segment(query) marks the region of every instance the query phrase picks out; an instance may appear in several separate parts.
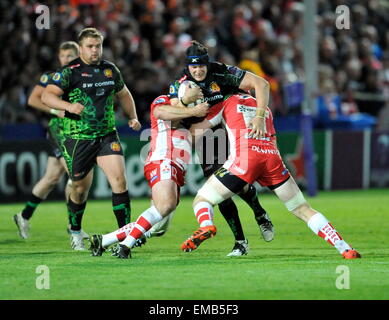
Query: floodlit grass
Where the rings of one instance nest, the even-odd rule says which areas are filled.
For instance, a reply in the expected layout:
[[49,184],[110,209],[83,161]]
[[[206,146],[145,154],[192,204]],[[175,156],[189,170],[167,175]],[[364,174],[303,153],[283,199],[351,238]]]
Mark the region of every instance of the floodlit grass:
[[[183,198],[177,211],[170,230],[163,237],[150,239],[145,246],[132,250],[133,259],[119,260],[106,253],[101,257],[91,257],[89,252],[75,252],[71,250],[66,232],[67,217],[64,202],[42,202],[31,220],[30,238],[26,240],[19,239],[12,216],[23,208],[23,204],[5,204],[0,206],[0,299],[115,299],[146,300],[163,299],[174,300],[207,299],[239,300],[282,299],[389,299],[389,191],[385,189],[362,191],[320,192],[318,196],[309,200],[314,208],[326,215],[346,241],[351,243],[364,257],[357,260],[344,260],[337,250],[315,235],[303,222],[292,216],[272,194],[260,194],[260,201],[270,214],[276,229],[276,238],[268,244],[262,240],[250,209],[244,202],[236,198],[244,230],[250,245],[249,255],[238,258],[226,257],[233,245],[233,237],[225,221],[215,209],[215,220],[218,230],[217,236],[204,242],[199,249],[191,253],[180,252],[180,244],[198,227],[191,209],[192,198]],[[116,228],[116,221],[112,212],[111,201],[89,201],[82,226],[89,234],[110,232]],[[36,281],[40,274],[35,271],[40,264],[49,268],[50,290],[40,290],[36,288]],[[336,278],[345,274],[336,272],[338,266],[348,266],[350,273],[350,288],[341,290],[336,287]],[[149,199],[137,199],[132,201],[133,220],[149,206]]]

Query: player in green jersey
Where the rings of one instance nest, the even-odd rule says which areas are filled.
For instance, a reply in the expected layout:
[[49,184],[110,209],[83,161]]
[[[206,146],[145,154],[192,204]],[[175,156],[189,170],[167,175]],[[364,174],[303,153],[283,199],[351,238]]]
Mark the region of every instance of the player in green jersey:
[[138,120],[133,97],[124,83],[120,72],[114,64],[102,59],[103,44],[103,36],[96,28],[86,28],[79,33],[78,38],[80,49],[80,57],[72,61],[66,66],[57,71],[50,80],[43,94],[43,101],[54,108],[65,111],[65,117],[63,121],[63,138],[61,142],[61,147],[73,185],[67,204],[73,241],[81,245],[82,237],[80,232],[82,217],[85,210],[88,191],[91,185],[90,176],[95,163],[101,168],[107,178],[112,190],[112,206],[119,228],[130,222],[130,201],[126,181],[123,151],[115,126],[114,98],[117,97],[121,106],[129,117],[128,126],[135,130],[140,130],[141,126]]
[[[49,115],[51,118],[48,124],[48,130],[47,137],[51,146],[44,176],[34,185],[30,196],[24,208],[20,213],[16,214],[13,218],[18,228],[19,234],[24,239],[28,238],[30,226],[29,222],[39,204],[46,198],[60,180],[66,171],[66,165],[60,149],[57,142],[61,134],[61,123],[64,116],[64,111],[53,109],[43,103],[41,97],[44,89],[47,85],[50,78],[55,73],[51,72],[45,72],[42,75],[38,84],[33,88],[28,100],[28,104],[32,107]],[[60,45],[58,53],[58,59],[62,67],[79,56],[79,49],[78,44],[72,41],[67,41]],[[71,181],[70,179],[65,188],[65,198],[69,196]],[[88,236],[84,232],[84,237]]]

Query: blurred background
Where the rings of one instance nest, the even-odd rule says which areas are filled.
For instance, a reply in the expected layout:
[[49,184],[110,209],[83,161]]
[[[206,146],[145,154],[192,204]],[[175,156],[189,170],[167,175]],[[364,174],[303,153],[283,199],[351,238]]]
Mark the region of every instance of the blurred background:
[[[46,144],[45,139],[46,116],[27,105],[28,96],[44,71],[59,68],[56,56],[59,44],[64,41],[76,40],[78,32],[85,27],[97,27],[104,35],[104,58],[113,61],[119,68],[135,99],[139,118],[144,127],[148,126],[150,104],[155,97],[168,92],[169,85],[183,67],[185,50],[194,38],[209,47],[210,59],[241,67],[267,79],[271,86],[271,103],[281,151],[287,164],[303,188],[307,182],[307,173],[304,155],[304,140],[301,135],[300,128],[304,99],[305,73],[303,57],[316,54],[305,50],[303,43],[305,6],[303,1],[281,0],[91,0],[31,1],[25,0],[11,1],[1,0],[0,39],[1,46],[0,97],[0,202],[22,200],[42,174],[45,167]],[[318,62],[316,72],[317,82],[312,109],[313,162],[316,170],[317,188],[326,190],[358,188],[389,187],[389,2],[382,0],[359,0],[341,1],[317,0],[317,12],[313,19],[317,27],[316,41]],[[146,144],[125,127],[125,118],[119,108],[117,113],[118,129],[127,148],[127,167],[131,196],[147,196],[148,188],[143,178],[142,165],[134,155]],[[50,10],[50,28],[38,30],[36,26],[37,14],[35,10],[39,4],[47,5]],[[350,29],[341,29],[336,26],[338,5],[346,5],[350,12]],[[201,172],[194,168],[189,170],[187,192],[192,194],[202,182]],[[92,196],[99,198],[108,195],[108,186],[98,174]],[[62,184],[52,196],[62,198]]]

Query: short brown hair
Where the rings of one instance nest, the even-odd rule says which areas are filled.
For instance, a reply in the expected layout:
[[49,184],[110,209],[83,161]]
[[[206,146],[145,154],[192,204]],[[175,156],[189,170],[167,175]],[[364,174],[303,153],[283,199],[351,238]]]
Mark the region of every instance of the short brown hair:
[[59,50],[69,50],[69,49],[73,50],[76,54],[77,56],[79,53],[79,46],[76,42],[72,41],[68,41],[61,43],[61,45],[59,46]]
[[86,38],[92,37],[93,38],[100,38],[102,42],[104,39],[104,37],[100,31],[95,28],[86,28],[82,30],[81,30],[79,34],[78,35],[78,43],[81,44],[82,40]]

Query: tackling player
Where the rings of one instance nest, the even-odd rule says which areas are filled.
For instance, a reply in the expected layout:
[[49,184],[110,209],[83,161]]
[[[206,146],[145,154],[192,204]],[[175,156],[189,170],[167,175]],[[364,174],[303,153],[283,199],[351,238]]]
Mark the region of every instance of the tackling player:
[[[359,253],[348,245],[323,214],[311,208],[291,175],[285,166],[275,143],[274,130],[271,111],[266,107],[258,107],[258,100],[249,95],[240,94],[228,98],[224,104],[211,109],[207,117],[203,122],[193,125],[191,129],[192,134],[202,134],[203,130],[214,126],[223,121],[227,129],[229,141],[232,148],[228,159],[222,167],[212,175],[198,192],[193,202],[193,208],[200,227],[194,234],[183,243],[181,247],[183,251],[188,252],[195,250],[205,240],[216,235],[216,228],[213,222],[213,207],[240,191],[243,187],[256,181],[272,190],[285,205],[288,210],[305,222],[312,231],[336,248],[346,259],[353,259],[361,257]],[[259,118],[262,122],[255,131],[251,129],[253,122]]]
[[[59,181],[67,169],[60,149],[57,142],[60,138],[61,132],[61,122],[65,112],[53,109],[43,103],[41,98],[44,89],[47,85],[54,72],[46,72],[41,75],[39,83],[33,89],[28,100],[28,105],[38,110],[42,111],[51,116],[48,126],[47,138],[51,146],[44,176],[37,182],[33,188],[29,199],[24,208],[20,213],[16,214],[13,218],[18,228],[20,236],[25,239],[29,237],[29,222],[39,204],[45,199]],[[58,59],[61,66],[65,66],[71,61],[77,58],[79,54],[79,49],[78,44],[72,41],[61,43],[58,53]],[[67,200],[70,190],[71,181],[70,179],[65,188],[65,197]],[[84,237],[88,236],[84,232]]]
[[[174,81],[170,87],[170,95],[173,104],[178,102],[178,90],[181,83],[186,80],[191,80],[200,86],[204,95],[205,99],[209,104],[211,108],[220,105],[229,97],[233,94],[245,90],[254,90],[259,104],[264,105],[268,104],[268,82],[262,78],[233,66],[226,65],[218,62],[210,62],[207,48],[194,40],[186,52],[186,67],[178,80]],[[202,142],[203,150],[197,150],[201,155],[202,160],[201,164],[205,177],[207,178],[223,165],[228,154],[228,140],[224,128],[218,126],[213,129],[217,134],[210,135],[208,139],[204,137]],[[247,254],[248,248],[248,242],[244,234],[238,214],[237,207],[231,198],[229,198],[219,204],[219,209],[228,224],[235,237],[235,244],[231,252],[227,256],[239,256]],[[250,207],[253,211],[262,235],[265,241],[271,241],[274,237],[274,228],[269,216],[259,202],[257,196],[255,187],[251,184],[238,194]],[[206,157],[209,153],[206,148],[215,143],[219,144],[226,151],[218,155],[218,146],[214,145],[213,161],[207,162]],[[189,127],[193,122],[198,122],[203,119],[188,119],[185,126]],[[185,106],[189,103],[186,101],[181,101]],[[196,143],[197,146],[202,144]]]
[[129,117],[128,126],[135,130],[140,130],[141,126],[138,120],[133,97],[124,83],[120,72],[114,64],[102,59],[102,50],[103,36],[96,28],[85,28],[78,34],[78,41],[80,48],[80,58],[74,60],[54,74],[43,94],[43,102],[59,110],[64,110],[63,129],[64,138],[61,142],[61,147],[73,184],[67,204],[71,229],[72,241],[83,247],[82,237],[80,233],[82,217],[86,206],[87,194],[92,182],[90,178],[92,174],[92,169],[96,163],[100,166],[109,181],[112,191],[112,206],[119,228],[130,222],[130,202],[125,174],[125,167],[122,147],[115,126],[114,98],[117,97],[122,107]]
[[[180,120],[189,117],[204,117],[208,111],[208,103],[203,103],[191,108],[187,108],[179,104],[171,106],[169,96],[159,96],[152,102],[150,113],[152,134],[149,153],[144,168],[144,174],[151,188],[152,206],[142,213],[137,220],[113,232],[103,235],[93,235],[90,239],[92,256],[101,256],[105,248],[120,241],[119,248],[114,254],[119,258],[127,259],[130,254],[130,250],[141,237],[152,232],[152,228],[156,226],[164,219],[171,217],[179,202],[180,189],[184,184],[185,173],[191,157],[191,150],[190,133],[186,130],[180,130]],[[189,100],[199,95],[201,91],[195,88],[185,97]]]

